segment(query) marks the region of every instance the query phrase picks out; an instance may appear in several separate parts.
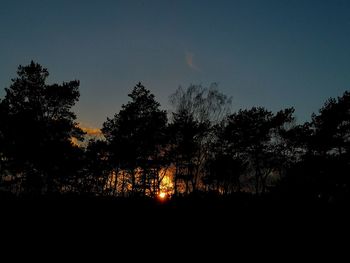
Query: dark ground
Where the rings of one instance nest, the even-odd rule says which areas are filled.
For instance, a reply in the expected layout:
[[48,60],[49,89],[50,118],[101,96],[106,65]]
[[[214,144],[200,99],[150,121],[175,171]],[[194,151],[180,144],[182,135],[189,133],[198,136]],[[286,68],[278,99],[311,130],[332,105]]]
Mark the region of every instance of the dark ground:
[[[105,257],[118,261],[133,261],[137,258],[156,258],[160,261],[170,261],[159,257],[175,259],[179,262],[186,262],[188,253],[196,258],[199,254],[207,260],[206,255],[214,254],[216,263],[239,257],[250,258],[255,255],[261,258],[269,258],[282,248],[286,251],[283,258],[300,253],[305,249],[310,253],[312,247],[320,243],[327,246],[343,239],[347,232],[349,223],[349,206],[345,202],[336,204],[290,200],[272,195],[258,197],[248,194],[241,194],[228,197],[190,196],[161,202],[153,199],[117,199],[87,196],[62,195],[54,196],[27,196],[15,197],[2,195],[0,202],[0,213],[1,237],[8,247],[35,247],[29,251],[36,258],[43,255],[43,251],[50,251],[50,258],[64,256],[63,263],[72,252],[88,259],[90,254],[97,254],[100,262]],[[130,258],[122,260],[123,255]]]
[[83,221],[97,221],[106,219],[117,220],[137,220],[141,218],[146,221],[163,223],[175,221],[179,224],[187,224],[186,218],[193,218],[197,221],[210,222],[231,220],[254,221],[274,220],[280,217],[298,217],[318,215],[347,214],[350,209],[350,201],[343,199],[333,203],[326,199],[308,199],[300,197],[282,196],[277,194],[255,195],[244,193],[236,194],[229,196],[203,195],[194,195],[163,200],[151,198],[122,198],[100,197],[85,195],[56,195],[34,196],[29,195],[15,196],[3,193],[0,197],[0,203],[3,214],[25,217],[45,217],[54,219],[59,218],[66,220],[77,218]]

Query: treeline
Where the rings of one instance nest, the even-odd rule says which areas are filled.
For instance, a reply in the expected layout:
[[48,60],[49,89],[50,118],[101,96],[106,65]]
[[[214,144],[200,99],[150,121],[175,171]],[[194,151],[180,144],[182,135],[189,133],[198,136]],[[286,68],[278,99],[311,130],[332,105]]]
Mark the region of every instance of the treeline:
[[215,85],[205,88],[199,85],[192,85],[186,89],[180,88],[170,97],[171,113],[162,110],[154,95],[139,82],[129,95],[129,100],[113,118],[107,118],[102,127],[102,136],[87,141],[86,135],[77,122],[72,108],[79,99],[79,80],[58,84],[47,84],[48,71],[39,64],[32,62],[27,66],[19,66],[17,74],[10,87],[5,88],[5,96],[0,102],[0,191],[20,195],[76,194],[81,195],[125,197],[145,196],[152,197],[161,196],[207,195],[211,194],[225,196],[246,192],[258,195],[268,193],[329,202],[343,200],[349,196],[350,140],[350,92],[345,92],[340,98],[327,100],[317,114],[313,114],[310,122],[296,124],[293,108],[284,109],[275,113],[262,107],[241,110],[232,113],[231,99],[220,92]]

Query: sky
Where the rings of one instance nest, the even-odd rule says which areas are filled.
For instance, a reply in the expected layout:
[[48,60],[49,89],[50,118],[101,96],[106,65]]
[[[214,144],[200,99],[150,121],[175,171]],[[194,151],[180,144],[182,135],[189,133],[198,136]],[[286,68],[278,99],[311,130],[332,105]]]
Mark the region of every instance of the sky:
[[27,65],[32,59],[47,68],[50,73],[49,82],[61,82],[79,79],[81,96],[74,110],[83,126],[100,128],[107,117],[113,117],[129,99],[127,95],[139,81],[152,91],[164,109],[169,109],[169,97],[179,86],[186,87],[193,83],[208,86],[214,82],[218,83],[220,91],[233,98],[233,110],[255,106],[263,106],[273,111],[288,107],[295,107],[297,120],[301,122],[309,120],[312,112],[317,112],[327,98],[340,96],[345,90],[350,89],[350,1],[344,0],[211,0],[175,0],[98,0],[94,1],[54,0],[0,0],[0,97],[4,96],[4,88],[9,86],[16,73],[18,65]]

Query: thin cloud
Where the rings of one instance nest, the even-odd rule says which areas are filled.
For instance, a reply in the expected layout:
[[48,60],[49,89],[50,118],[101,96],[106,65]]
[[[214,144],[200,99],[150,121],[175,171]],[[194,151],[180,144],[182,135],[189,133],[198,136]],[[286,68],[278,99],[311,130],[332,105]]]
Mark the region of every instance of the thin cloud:
[[104,137],[102,133],[101,129],[93,127],[79,123],[78,126],[82,131],[86,133],[85,136],[86,139],[94,138],[99,139],[103,139]]
[[200,69],[196,64],[194,60],[194,54],[190,52],[186,52],[186,64],[192,69],[198,71],[200,71]]
[[83,131],[87,133],[87,135],[92,136],[98,137],[102,136],[102,134],[101,130],[97,128],[94,128],[81,126],[80,127]]
[[87,146],[89,139],[104,139],[104,137],[101,130],[100,129],[87,126],[80,123],[76,126],[86,133],[84,137],[85,139],[82,141],[77,140],[77,138],[73,137],[70,139],[73,145],[77,146],[81,146],[83,147]]

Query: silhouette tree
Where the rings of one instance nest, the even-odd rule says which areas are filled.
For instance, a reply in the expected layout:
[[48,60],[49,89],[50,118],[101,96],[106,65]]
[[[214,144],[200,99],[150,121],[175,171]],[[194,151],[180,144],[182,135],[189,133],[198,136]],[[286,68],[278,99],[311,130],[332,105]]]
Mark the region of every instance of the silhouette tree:
[[185,90],[180,87],[169,99],[174,108],[173,115],[173,120],[170,126],[172,140],[171,142],[172,154],[176,168],[174,177],[175,193],[177,191],[179,179],[185,184],[185,193],[194,192],[202,185],[202,180],[205,173],[205,166],[209,156],[209,151],[210,145],[215,136],[213,128],[215,124],[220,122],[230,110],[231,99],[218,91],[216,84],[212,84],[210,88],[205,88],[199,85],[191,85]]
[[110,176],[113,171],[109,161],[109,154],[107,142],[103,140],[99,139],[91,139],[88,143],[84,154],[85,160],[84,171],[80,179],[82,179],[79,185],[80,192],[100,195],[101,194],[116,195],[117,185],[116,187],[117,180],[112,181]]
[[167,120],[166,112],[160,109],[160,105],[155,99],[154,95],[139,82],[129,95],[131,101],[124,105],[118,114],[115,115],[113,119],[108,119],[103,125],[102,131],[107,140],[111,154],[111,161],[116,170],[116,175],[118,175],[119,169],[127,171],[130,175],[131,193],[134,194],[138,193],[145,195],[147,190],[150,191],[152,182],[158,175],[154,173],[154,165],[161,157],[165,143],[164,139]]
[[79,98],[79,81],[72,81],[59,84],[47,84],[48,70],[33,61],[28,65],[18,67],[17,76],[5,91],[5,95],[0,101],[0,195],[5,190],[19,194],[34,194],[71,193],[98,196],[157,196],[161,191],[171,191],[171,183],[168,188],[161,185],[169,168],[174,169],[173,179],[175,195],[202,194],[228,196],[240,192],[239,196],[243,196],[245,192],[256,193],[255,198],[265,200],[260,194],[264,193],[272,196],[277,193],[304,201],[323,202],[327,203],[348,200],[350,191],[350,178],[348,174],[350,167],[350,92],[345,92],[341,97],[328,99],[317,114],[313,114],[310,122],[295,125],[292,107],[274,113],[262,107],[255,107],[230,114],[231,99],[218,91],[216,83],[207,88],[197,85],[192,85],[186,89],[179,88],[169,99],[173,107],[171,123],[168,124],[167,115],[160,107],[153,94],[139,82],[129,95],[130,101],[111,119],[107,118],[102,130],[104,138],[84,141],[84,132],[79,127],[72,109]]
[[173,122],[170,124],[169,129],[171,136],[171,155],[176,168],[173,180],[174,180],[174,186],[175,194],[178,194],[178,181],[181,181],[185,183],[185,193],[189,193],[191,191],[190,186],[190,182],[194,192],[198,184],[200,167],[202,160],[200,154],[200,144],[208,129],[208,123],[200,123],[192,118],[194,117],[184,110],[182,112],[173,114]]
[[303,125],[302,130],[297,137],[295,141],[299,141],[303,150],[300,161],[293,166],[287,179],[288,190],[297,191],[299,195],[301,192],[305,198],[310,198],[320,200],[327,202],[335,198],[341,198],[338,196],[344,196],[348,191],[350,182],[347,173],[350,167],[349,157],[350,119],[350,93],[346,92],[341,96],[336,99],[331,98],[325,102],[324,106],[320,109],[318,114],[313,114],[311,122]]
[[196,121],[200,123],[204,123],[209,122],[212,124],[220,123],[223,118],[230,112],[231,106],[232,98],[227,96],[219,91],[217,83],[212,83],[208,89],[200,85],[190,85],[187,89],[183,89],[181,86],[177,89],[175,93],[170,96],[170,102],[173,107],[173,112],[176,114],[184,113],[185,112],[189,115]]
[[280,142],[278,137],[279,133],[283,130],[285,125],[293,120],[292,115],[294,109],[288,109],[279,112],[275,115],[271,112],[261,107],[258,108],[254,107],[249,110],[240,110],[228,117],[228,122],[225,129],[224,135],[226,139],[229,150],[231,152],[240,159],[249,161],[249,166],[254,174],[255,182],[255,193],[266,192],[267,182],[269,176],[276,172],[276,168],[281,164],[276,163],[281,156],[280,146]]
[[319,115],[313,114],[312,117],[311,128],[313,131],[313,140],[310,146],[318,155],[324,155],[328,154],[339,155],[345,154],[349,148],[349,141],[348,141],[350,130],[350,92],[345,92],[342,97],[338,97],[337,100],[332,98],[328,100],[320,110]]
[[5,154],[4,148],[6,140],[4,132],[6,128],[7,118],[6,111],[4,103],[3,103],[0,98],[0,183],[3,184],[4,176],[6,172],[5,165],[7,162],[6,158],[4,154]]
[[218,193],[226,195],[241,191],[241,185],[240,178],[247,168],[247,162],[245,156],[241,154],[238,148],[232,147],[232,138],[227,136],[226,128],[227,124],[227,119],[224,119],[219,125],[215,125],[214,129],[216,136],[212,142],[209,150],[210,154],[206,166],[206,175],[204,179],[205,184],[207,187],[207,191],[214,191]]
[[18,77],[12,80],[11,86],[5,89],[6,94],[1,103],[2,113],[2,134],[6,139],[3,145],[3,153],[6,159],[6,168],[13,182],[18,184],[22,191],[34,193],[40,193],[60,190],[60,183],[67,173],[74,173],[72,165],[72,157],[76,152],[76,148],[71,142],[71,137],[81,140],[83,133],[77,126],[75,114],[70,109],[79,99],[79,81],[73,81],[61,84],[45,84],[49,75],[48,71],[40,65],[32,61],[28,66],[19,66],[17,73]]

